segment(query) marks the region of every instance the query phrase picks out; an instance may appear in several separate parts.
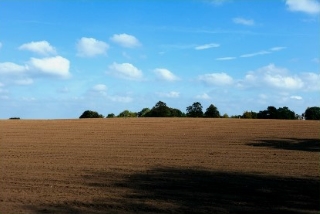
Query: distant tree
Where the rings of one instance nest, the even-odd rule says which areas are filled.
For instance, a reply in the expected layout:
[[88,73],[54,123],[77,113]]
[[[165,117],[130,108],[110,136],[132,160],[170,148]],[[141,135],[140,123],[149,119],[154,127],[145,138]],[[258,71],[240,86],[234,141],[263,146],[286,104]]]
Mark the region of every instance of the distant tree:
[[258,115],[257,113],[257,118],[260,119],[277,119],[277,109],[273,106],[268,106],[267,110],[259,111]]
[[120,113],[117,117],[137,117],[137,113],[129,111],[130,110],[124,110],[124,111]]
[[215,118],[219,118],[220,117],[220,113],[217,108],[217,107],[212,104],[206,109],[205,115],[204,113],[205,117]]
[[200,102],[194,102],[192,105],[187,107],[186,110],[187,113],[185,114],[189,117],[203,117],[203,113],[202,108],[203,108]]
[[278,108],[277,113],[277,119],[296,119],[296,115],[294,111],[292,111],[287,107],[285,106],[281,108]]
[[87,110],[85,111],[84,111],[82,115],[79,117],[80,119],[83,118],[104,118],[104,116],[95,111]]
[[304,115],[305,115],[306,120],[320,120],[320,107],[316,107],[316,106],[314,107],[308,107],[305,111]]
[[277,113],[277,109],[273,106],[268,106],[267,110],[269,115],[269,119],[277,119],[278,118]]
[[115,116],[115,114],[111,113],[107,115],[107,118],[114,118]]
[[228,114],[226,113],[222,115],[222,118],[229,118]]
[[178,109],[174,108],[170,108],[170,116],[173,117],[183,117],[186,115]]
[[10,117],[12,118],[8,118],[11,120],[20,120],[20,117]]
[[255,112],[250,111],[249,113],[249,111],[245,111],[242,116],[241,118],[250,119],[256,119],[257,117],[257,113]]
[[143,108],[139,113],[138,111],[138,116],[141,117],[145,117],[148,112],[150,112],[150,109],[148,108]]
[[268,110],[261,111],[257,114],[257,118],[260,119],[296,119],[296,117],[295,112],[290,110],[288,107],[284,106],[277,109],[275,107],[271,106],[270,106],[266,109]]
[[158,102],[157,102],[155,106],[148,112],[144,115],[147,117],[169,117],[171,116],[171,112],[169,107],[164,102],[160,101]]

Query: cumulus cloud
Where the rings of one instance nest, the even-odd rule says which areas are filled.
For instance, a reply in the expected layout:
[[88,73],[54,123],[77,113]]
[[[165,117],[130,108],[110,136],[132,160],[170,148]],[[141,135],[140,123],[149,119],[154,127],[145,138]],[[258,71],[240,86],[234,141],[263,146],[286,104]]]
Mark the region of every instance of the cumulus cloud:
[[154,72],[156,75],[158,79],[168,81],[175,81],[180,79],[172,73],[172,72],[167,69],[163,68],[158,68],[154,70]]
[[213,73],[209,74],[200,75],[197,79],[209,85],[221,85],[219,86],[226,85],[231,85],[233,82],[233,78],[227,74],[225,73]]
[[253,19],[246,19],[239,17],[235,18],[233,18],[233,21],[234,23],[248,26],[252,26],[256,24],[255,23]]
[[206,100],[212,99],[211,98],[207,93],[203,93],[203,94],[198,95],[194,98]]
[[129,63],[125,63],[119,64],[114,62],[113,64],[109,66],[109,72],[107,73],[111,73],[111,74],[116,76],[117,77],[130,80],[138,80],[142,78],[143,76],[143,72],[131,64]]
[[5,74],[9,75],[20,74],[24,72],[29,68],[26,66],[19,65],[11,62],[3,62],[5,63],[0,63],[0,74]]
[[300,100],[302,100],[302,97],[300,96],[290,96],[291,99]]
[[91,88],[95,91],[106,91],[107,90],[107,86],[103,84],[98,84],[92,87],[94,88]]
[[300,78],[296,75],[290,75],[288,70],[285,68],[278,67],[273,64],[269,64],[269,65],[263,67],[256,70],[257,71],[248,72],[248,73],[245,77],[245,78],[244,82],[249,85],[253,85],[258,86],[266,84],[267,85],[272,88],[282,89],[287,90],[296,90],[301,89],[304,85],[304,83],[301,78]]
[[114,96],[110,96],[108,97],[111,101],[116,102],[124,103],[128,103],[133,101],[133,98],[132,98],[128,96],[120,96],[116,95]]
[[109,46],[108,44],[102,41],[97,40],[93,38],[82,37],[77,43],[76,45],[77,51],[77,55],[83,57],[92,57],[97,55],[106,54],[107,50],[108,50]]
[[42,55],[47,55],[56,54],[56,51],[54,47],[50,45],[50,43],[46,41],[41,41],[33,42],[33,41],[29,43],[26,43],[22,45],[17,49],[21,50],[25,50],[29,51]]
[[233,1],[231,0],[208,0],[208,2],[215,6],[220,6],[225,3],[228,2]]
[[69,70],[70,64],[69,60],[60,56],[55,56],[57,57],[49,57],[38,59],[40,58],[31,58],[29,62],[29,64],[31,68],[40,72],[44,74],[47,74],[57,76],[64,78],[66,78],[70,76]]
[[307,91],[320,91],[320,75],[319,73],[315,73],[308,72],[300,74],[301,78],[305,84],[304,90],[305,89]]
[[198,46],[195,47],[195,50],[203,50],[213,48],[219,47],[220,45],[221,44],[211,43],[210,44],[206,44]]
[[180,96],[180,92],[173,91],[166,93],[160,92],[156,93],[161,97],[174,98],[178,98]]
[[23,78],[15,80],[14,83],[18,85],[29,85],[34,83],[32,82],[34,82],[32,78],[25,77],[27,78]]
[[110,39],[115,43],[123,47],[129,48],[133,48],[137,47],[141,45],[138,39],[135,37],[131,35],[125,34],[114,34]]
[[320,2],[316,0],[286,0],[286,4],[289,11],[298,12],[303,12],[309,14],[319,14],[320,12]]
[[320,63],[320,58],[314,58],[313,57],[312,62],[319,63]]

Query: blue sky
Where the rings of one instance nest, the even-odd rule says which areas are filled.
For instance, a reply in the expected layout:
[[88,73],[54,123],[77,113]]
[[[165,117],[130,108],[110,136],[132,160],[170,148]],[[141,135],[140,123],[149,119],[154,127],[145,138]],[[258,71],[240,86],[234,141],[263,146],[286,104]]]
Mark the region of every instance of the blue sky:
[[320,78],[319,70],[320,30],[319,26],[320,4],[318,0],[228,0],[160,1],[35,1],[0,1],[0,118],[18,117],[25,118],[77,118],[86,110],[93,110],[105,115],[109,113],[119,114],[122,110],[139,111],[145,107],[151,108],[160,100],[185,112],[186,107],[197,101],[201,103],[204,111],[211,103],[217,106],[221,114],[237,115],[247,110],[260,111],[271,105],[278,107],[287,106],[301,115],[308,106],[319,106]]

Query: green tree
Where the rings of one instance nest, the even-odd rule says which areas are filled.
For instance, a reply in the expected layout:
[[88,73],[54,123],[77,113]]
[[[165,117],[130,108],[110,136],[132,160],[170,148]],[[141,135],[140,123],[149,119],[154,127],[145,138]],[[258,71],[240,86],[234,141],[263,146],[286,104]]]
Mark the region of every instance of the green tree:
[[157,102],[155,106],[148,112],[144,115],[147,117],[169,117],[171,116],[171,112],[169,107],[164,102],[160,101],[158,102]]
[[129,111],[130,110],[124,110],[124,111],[120,113],[117,117],[136,117],[137,115],[137,113]]
[[104,118],[104,116],[95,111],[87,110],[85,111],[84,111],[82,115],[79,117],[80,119],[85,118]]
[[222,118],[229,118],[229,115],[226,113],[222,115]]
[[205,115],[204,113],[205,117],[214,118],[218,118],[220,117],[220,113],[217,108],[217,107],[212,104],[206,109]]
[[249,111],[245,111],[242,116],[242,118],[249,119],[256,119],[257,117],[257,113],[255,112],[250,111],[249,113]]
[[304,115],[307,121],[308,120],[320,120],[320,107],[316,107],[316,106],[314,107],[308,107],[305,111]]
[[170,116],[173,117],[183,117],[186,115],[178,109],[174,108],[170,108]]
[[296,115],[294,111],[292,111],[287,107],[285,106],[281,108],[278,108],[277,113],[277,119],[296,119]]
[[189,117],[203,117],[203,113],[202,108],[203,108],[200,102],[194,102],[192,105],[187,107],[186,110],[187,114],[185,114]]
[[139,113],[138,111],[138,116],[141,117],[145,117],[148,112],[150,112],[150,109],[148,108],[143,108]]
[[107,118],[114,118],[115,116],[115,114],[111,113],[107,115]]

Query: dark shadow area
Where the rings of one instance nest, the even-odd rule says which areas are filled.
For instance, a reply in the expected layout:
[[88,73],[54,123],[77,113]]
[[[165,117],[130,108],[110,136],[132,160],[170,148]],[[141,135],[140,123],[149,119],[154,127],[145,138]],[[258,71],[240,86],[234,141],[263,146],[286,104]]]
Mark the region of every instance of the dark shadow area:
[[[116,177],[110,173],[98,172],[93,172],[85,176],[85,181],[84,186],[91,188],[99,188],[105,195],[88,196],[91,202],[68,201],[63,204],[54,204],[43,205],[36,207],[29,207],[33,213],[73,213],[77,214],[82,213],[256,213],[319,213],[320,209],[320,181],[315,179],[309,179],[255,175],[251,174],[199,170],[184,168],[156,168],[146,171],[132,174],[120,175]],[[113,198],[107,197],[110,192],[118,192],[119,197]],[[112,182],[110,182],[110,176],[113,176]]]
[[259,140],[255,143],[252,143],[246,144],[250,146],[263,147],[268,147],[277,149],[292,150],[296,150],[312,152],[320,152],[320,139],[301,139],[289,138],[289,139],[269,140]]

